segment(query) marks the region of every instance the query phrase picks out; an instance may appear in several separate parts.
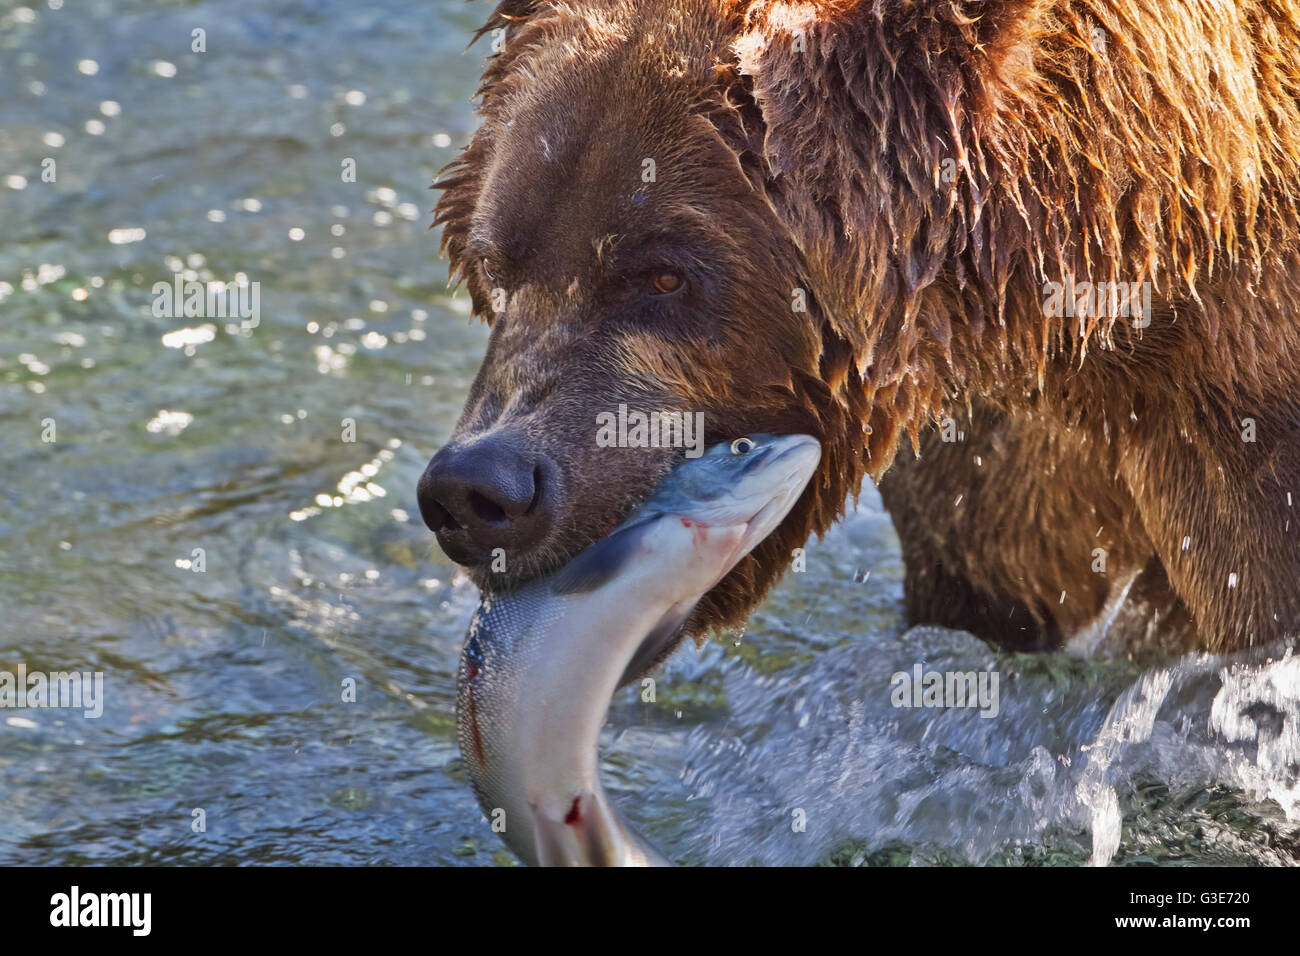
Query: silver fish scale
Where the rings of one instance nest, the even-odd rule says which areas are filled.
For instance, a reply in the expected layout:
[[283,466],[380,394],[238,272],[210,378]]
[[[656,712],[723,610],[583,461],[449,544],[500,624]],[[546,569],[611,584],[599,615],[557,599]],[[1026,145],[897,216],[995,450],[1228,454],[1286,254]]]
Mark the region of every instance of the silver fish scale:
[[469,777],[481,809],[489,816],[494,809],[505,807],[510,815],[510,799],[507,782],[500,777],[508,762],[493,758],[513,735],[512,725],[535,656],[543,652],[536,638],[564,615],[566,602],[552,595],[546,582],[541,580],[509,594],[484,598],[472,617],[462,652],[457,678],[457,721],[458,741],[463,760],[472,765]]

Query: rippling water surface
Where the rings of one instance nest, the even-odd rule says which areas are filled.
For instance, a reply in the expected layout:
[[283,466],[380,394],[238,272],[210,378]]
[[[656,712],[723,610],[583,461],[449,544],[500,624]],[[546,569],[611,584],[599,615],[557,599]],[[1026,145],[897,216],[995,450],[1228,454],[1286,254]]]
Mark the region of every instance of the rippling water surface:
[[[193,2],[0,0],[0,643],[0,669],[103,671],[106,705],[98,721],[55,710],[0,711],[0,862],[510,864],[476,807],[457,760],[453,707],[456,658],[477,594],[437,549],[415,510],[414,486],[428,458],[450,432],[486,341],[449,290],[429,225],[430,183],[474,127],[469,101],[487,44],[464,49],[487,5],[445,2]],[[693,863],[865,863],[1296,862],[1300,851],[1300,662],[1280,649],[1237,659],[1200,657],[1157,664],[997,654],[967,634],[903,628],[897,541],[870,488],[858,512],[810,551],[807,571],[790,575],[743,635],[684,650],[659,678],[655,704],[627,689],[615,698],[606,735],[606,782],[632,818],[674,858]],[[999,671],[1000,713],[893,708],[889,679],[915,667]],[[152,287],[180,273],[188,279],[260,283],[260,323],[154,315]],[[194,28],[206,29],[206,53],[190,50]],[[356,160],[356,183],[341,181],[343,160]],[[204,810],[207,832],[192,831],[193,810]],[[346,679],[356,680],[356,702],[341,700]]]

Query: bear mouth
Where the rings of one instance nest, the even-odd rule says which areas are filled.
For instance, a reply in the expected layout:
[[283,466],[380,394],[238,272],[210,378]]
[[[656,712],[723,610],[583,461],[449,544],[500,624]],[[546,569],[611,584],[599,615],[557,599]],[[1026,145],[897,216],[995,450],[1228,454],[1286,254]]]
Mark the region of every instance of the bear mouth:
[[[562,501],[552,527],[522,547],[499,542],[477,540],[471,531],[449,514],[435,536],[444,554],[462,568],[478,588],[485,593],[505,593],[559,570],[586,548],[608,536],[643,501],[643,495],[597,517],[574,515],[580,504],[574,501]],[[534,508],[514,521],[533,519]],[[508,522],[501,522],[503,532],[508,526]]]

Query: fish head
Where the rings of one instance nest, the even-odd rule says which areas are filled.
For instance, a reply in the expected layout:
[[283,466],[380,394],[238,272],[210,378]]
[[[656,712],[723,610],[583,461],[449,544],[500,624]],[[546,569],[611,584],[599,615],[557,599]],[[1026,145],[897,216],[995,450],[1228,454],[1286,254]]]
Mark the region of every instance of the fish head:
[[673,608],[673,616],[692,607],[777,526],[794,505],[816,469],[821,457],[821,444],[810,436],[757,434],[714,445],[698,458],[687,458],[664,479],[655,493],[606,538],[589,547],[555,577],[552,586],[557,595],[603,588],[641,606]]
[[716,534],[719,545],[732,538],[741,552],[731,557],[726,571],[773,531],[793,506],[813,474],[821,458],[821,444],[809,435],[779,435],[759,434],[712,446],[699,459],[690,459],[670,473],[645,508],[689,523],[683,526],[706,528],[705,545]]

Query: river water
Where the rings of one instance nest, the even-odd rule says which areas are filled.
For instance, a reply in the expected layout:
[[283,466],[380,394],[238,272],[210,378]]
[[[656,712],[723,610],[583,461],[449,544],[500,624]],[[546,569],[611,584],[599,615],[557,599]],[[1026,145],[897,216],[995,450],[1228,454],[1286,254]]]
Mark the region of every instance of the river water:
[[[0,863],[512,864],[475,805],[457,755],[453,711],[456,659],[477,596],[420,523],[413,490],[426,461],[449,434],[487,340],[463,297],[449,293],[430,224],[430,183],[474,128],[470,99],[488,43],[465,46],[488,5],[442,1],[0,2],[0,670],[103,672],[103,716],[47,708],[0,711]],[[657,678],[653,704],[632,687],[614,698],[603,746],[605,782],[632,820],[682,863],[1294,863],[1300,856],[1300,662],[1280,647],[1236,659],[1197,657],[1160,663],[1000,654],[961,632],[904,628],[898,543],[870,487],[855,513],[819,543],[740,634],[683,650]],[[155,315],[153,285],[175,278],[259,283],[259,321]],[[997,672],[998,711],[893,707],[891,678],[924,670]]]

